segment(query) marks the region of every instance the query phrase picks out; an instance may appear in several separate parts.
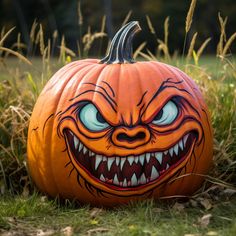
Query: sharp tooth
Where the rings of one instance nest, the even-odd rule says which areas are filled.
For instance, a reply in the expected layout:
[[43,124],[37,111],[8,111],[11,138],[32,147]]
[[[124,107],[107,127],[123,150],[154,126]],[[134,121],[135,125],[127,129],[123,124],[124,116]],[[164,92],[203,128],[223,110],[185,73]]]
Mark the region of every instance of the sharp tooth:
[[146,178],[144,172],[139,179],[139,184],[146,184]]
[[79,152],[82,150],[83,146],[83,145],[80,141],[79,148]]
[[177,156],[178,154],[178,142],[174,147],[174,151]]
[[162,162],[162,158],[163,154],[162,152],[159,152],[155,153],[155,156],[158,161],[160,164],[161,166]]
[[150,159],[150,153],[146,153],[146,162],[149,163]]
[[113,184],[118,185],[119,187],[119,182],[117,174],[116,173],[113,180]]
[[93,152],[89,150],[89,156],[93,156],[95,154]]
[[170,165],[169,167],[169,164],[166,165],[166,170],[169,169]]
[[119,166],[120,161],[120,157],[116,157],[116,165]]
[[104,155],[102,161],[106,162],[107,161],[107,157],[105,156]]
[[168,150],[163,153],[166,155],[168,154]]
[[70,130],[69,129],[69,133],[73,136],[74,136],[73,132]]
[[145,156],[145,154],[143,154],[139,156],[139,161],[141,164],[142,166],[144,164]]
[[173,148],[170,148],[169,151],[171,158],[173,155],[173,150],[174,152]]
[[105,182],[105,178],[104,178],[103,174],[101,174],[100,179],[101,181]]
[[127,160],[129,161],[130,167],[132,165],[134,160],[134,156],[131,156],[127,157]]
[[138,156],[137,155],[134,159],[135,163],[137,164],[139,160]]
[[102,160],[102,155],[96,155],[95,160],[95,169],[96,171],[99,165]]
[[131,186],[136,186],[138,183],[138,181],[135,173],[134,173],[131,179]]
[[182,138],[179,142],[179,146],[182,151],[183,149],[183,143]]
[[126,160],[126,158],[120,158],[120,166],[121,172],[123,167],[123,166]]
[[87,151],[88,151],[86,147],[84,145],[83,152],[85,155]]
[[74,146],[76,150],[77,150],[77,149],[79,145],[79,141],[75,135],[74,137]]
[[115,159],[115,157],[111,157],[107,159],[107,163],[108,171],[110,171],[112,165]]
[[188,134],[184,136],[183,141],[184,143],[184,147],[186,144],[186,142],[188,138],[189,134]]
[[123,182],[123,187],[127,187],[127,182],[126,177]]
[[152,168],[151,175],[150,181],[151,179],[151,181],[157,179],[159,176],[159,174],[156,168],[155,167],[154,165]]

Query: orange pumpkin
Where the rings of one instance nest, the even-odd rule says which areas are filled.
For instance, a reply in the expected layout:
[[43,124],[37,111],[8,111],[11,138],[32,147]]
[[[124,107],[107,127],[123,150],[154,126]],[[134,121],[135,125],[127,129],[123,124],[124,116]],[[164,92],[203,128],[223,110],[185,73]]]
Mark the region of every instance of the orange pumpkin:
[[59,196],[63,198],[74,199],[90,204],[112,206],[134,200],[142,200],[150,197],[156,199],[163,197],[177,195],[190,195],[199,188],[203,180],[202,176],[208,172],[212,159],[212,131],[208,111],[201,94],[195,83],[185,74],[175,67],[155,61],[135,62],[132,58],[132,39],[134,35],[140,28],[137,22],[130,22],[118,31],[111,44],[109,54],[100,61],[96,59],[90,59],[75,61],[63,67],[52,77],[43,90],[34,108],[30,122],[28,134],[28,165],[33,179],[40,190],[52,196]]

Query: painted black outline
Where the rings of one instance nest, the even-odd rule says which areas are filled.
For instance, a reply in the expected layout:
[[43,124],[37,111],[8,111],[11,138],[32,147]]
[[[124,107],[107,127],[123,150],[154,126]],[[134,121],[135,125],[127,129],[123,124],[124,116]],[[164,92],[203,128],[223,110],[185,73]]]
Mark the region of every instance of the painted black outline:
[[114,105],[118,106],[117,105],[116,101],[112,98],[110,96],[106,90],[106,89],[101,86],[90,82],[87,82],[82,84],[92,85],[96,88],[99,88],[103,90],[107,96],[114,104]]
[[[97,196],[107,197],[103,194],[107,194],[111,196],[116,196],[125,198],[125,197],[129,198],[135,196],[142,196],[146,194],[152,195],[153,189],[151,189],[139,194],[138,193],[127,196],[122,196],[118,194],[111,193],[100,189],[93,186],[89,183],[87,181],[84,177],[80,175],[78,171],[74,166],[71,160],[66,140],[66,147],[64,151],[67,151],[70,160],[65,166],[66,169],[71,163],[73,167],[68,176],[69,178],[74,170],[77,172],[77,180],[78,184],[82,187],[80,182],[80,178],[84,179],[84,184],[86,188],[92,195],[96,197],[94,194],[94,190],[96,190]],[[184,89],[180,89],[174,86],[165,86],[166,83],[179,84],[185,81],[183,80],[177,82],[171,81],[170,82],[171,78],[164,80],[161,85],[157,91],[147,105],[145,109],[141,115],[141,111],[146,104],[143,104],[140,110],[140,117],[144,114],[147,108],[150,104],[159,94],[161,92],[166,88],[174,88],[180,91],[185,92],[192,96],[188,91]],[[76,121],[70,116],[63,117],[61,120],[62,115],[66,113],[70,109],[74,106],[79,105],[77,104],[81,102],[77,102],[69,106],[64,112],[61,111],[56,114],[56,116],[59,116],[59,121],[57,129],[59,129],[61,122],[68,118],[73,120],[78,128]],[[109,103],[114,111],[117,113],[116,109],[115,109],[111,103],[111,101],[115,102],[108,94],[105,90],[108,97],[108,99],[104,94],[99,91],[93,90],[88,90],[84,92],[69,100],[72,101],[82,95],[88,92],[96,92],[102,95]],[[179,176],[182,172],[185,167],[185,174],[186,172],[186,165],[179,169],[176,173],[168,178],[163,182],[155,186],[155,188],[163,186],[167,184],[170,184],[169,180],[176,176]],[[204,138],[199,141],[199,146],[203,142],[203,148],[204,148],[205,143],[204,131],[200,122],[196,119],[193,119],[199,123],[202,129],[202,136]],[[191,108],[200,116],[199,112],[193,107],[191,103],[181,96],[177,96],[184,99]],[[194,151],[193,147],[193,152],[190,157],[190,161],[192,161],[192,155],[194,159],[194,166],[193,170],[195,169],[196,161],[196,157]],[[54,113],[53,112],[46,120],[43,127],[43,133],[49,119],[53,117]],[[205,113],[207,120],[209,128],[211,127],[208,118],[206,111],[202,108],[200,109]],[[143,99],[147,92],[146,90],[140,100],[137,106],[141,105]],[[115,94],[114,91],[108,83],[104,81],[101,82],[106,83],[111,90],[114,98]],[[105,135],[109,137],[112,133],[111,129]],[[185,119],[184,118],[178,127],[180,127]],[[65,134],[61,135],[59,131],[58,135],[60,138],[60,135],[65,136]],[[201,158],[203,151],[203,149],[199,157]],[[175,183],[175,180],[171,182]],[[123,119],[124,126],[125,123]],[[197,145],[197,142],[194,144]],[[104,91],[104,87],[102,90]]]
[[100,81],[106,84],[110,89],[112,93],[113,97],[115,97],[115,93],[113,89],[109,83],[105,81]]
[[96,93],[94,92],[98,93],[103,96],[104,99],[109,103],[111,107],[114,111],[116,114],[117,112],[117,111],[113,104],[112,104],[111,100],[110,100],[100,91],[94,90],[90,89],[92,90],[87,90],[77,95],[73,98],[69,99],[69,101],[72,101],[80,96],[85,94],[89,92],[93,92]]
[[144,98],[148,91],[146,90],[143,94],[140,100],[136,106],[138,106],[136,107],[140,106],[143,101]]

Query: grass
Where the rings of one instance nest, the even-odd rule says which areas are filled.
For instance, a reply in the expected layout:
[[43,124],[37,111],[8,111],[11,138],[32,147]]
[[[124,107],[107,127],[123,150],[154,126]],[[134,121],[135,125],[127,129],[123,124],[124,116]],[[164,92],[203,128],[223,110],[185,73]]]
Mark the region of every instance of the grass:
[[204,208],[199,202],[195,201],[195,203],[188,202],[182,203],[170,202],[168,203],[148,201],[131,204],[127,206],[114,209],[93,208],[88,206],[79,206],[74,203],[68,202],[61,205],[57,202],[36,194],[26,198],[20,197],[4,197],[0,203],[1,214],[0,217],[0,227],[2,232],[9,230],[12,232],[18,232],[18,234],[29,234],[34,235],[40,232],[48,233],[48,235],[68,235],[64,232],[69,231],[76,235],[157,235],[162,236],[168,235],[172,236],[183,235],[218,235],[222,236],[227,235],[235,235],[236,231],[236,208],[232,209],[232,205],[236,203],[236,198],[232,198],[230,201],[226,199],[213,206],[209,209]]
[[[200,56],[205,46],[197,50],[194,39],[189,47],[184,50],[187,57],[175,54],[171,55],[168,49],[169,26],[171,22],[166,18],[164,30],[164,40],[157,38],[157,51],[155,55],[150,52],[143,43],[134,53],[138,60],[160,60],[177,66],[195,80],[202,92],[210,111],[214,134],[214,165],[203,186],[192,198],[185,201],[175,200],[168,202],[145,201],[114,209],[101,209],[78,205],[77,202],[66,201],[62,203],[57,199],[52,200],[43,195],[36,192],[28,174],[26,166],[26,151],[27,129],[31,112],[39,94],[45,84],[55,71],[63,65],[71,61],[88,55],[92,44],[96,40],[101,40],[105,37],[103,20],[101,32],[95,33],[88,32],[83,38],[78,54],[67,48],[63,38],[60,47],[60,54],[58,58],[51,57],[51,50],[53,42],[44,43],[42,27],[34,23],[31,34],[31,46],[34,52],[38,50],[41,56],[24,58],[22,51],[23,45],[18,38],[14,55],[17,58],[9,57],[12,51],[4,49],[4,41],[9,33],[2,32],[0,38],[0,234],[25,235],[126,235],[184,235],[188,236],[209,235],[236,235],[236,85],[236,62],[230,48],[234,38],[234,34],[227,39],[225,35],[226,19],[222,19],[219,13],[220,32],[216,56]],[[190,26],[194,9],[193,6],[187,18],[186,37]],[[152,34],[157,35],[148,16],[147,18],[149,27]],[[124,21],[128,21],[129,14]]]

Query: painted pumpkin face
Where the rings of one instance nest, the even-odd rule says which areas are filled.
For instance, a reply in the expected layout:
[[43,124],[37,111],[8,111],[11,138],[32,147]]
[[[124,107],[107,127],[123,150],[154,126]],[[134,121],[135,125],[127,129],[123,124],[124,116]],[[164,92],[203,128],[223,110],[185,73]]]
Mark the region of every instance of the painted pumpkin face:
[[[111,206],[149,197],[157,198],[176,195],[188,195],[194,192],[199,187],[203,180],[202,175],[206,174],[210,166],[212,158],[212,133],[207,108],[198,89],[192,80],[185,74],[176,68],[159,62],[133,62],[128,52],[133,34],[139,29],[137,22],[131,22],[120,30],[111,44],[110,54],[101,61],[93,59],[77,61],[65,66],[54,75],[43,90],[35,106],[30,122],[28,138],[28,163],[31,174],[37,186],[43,191],[52,196],[60,195],[64,198],[76,199],[80,201],[98,205],[107,205]],[[122,39],[124,33],[129,39]]]

